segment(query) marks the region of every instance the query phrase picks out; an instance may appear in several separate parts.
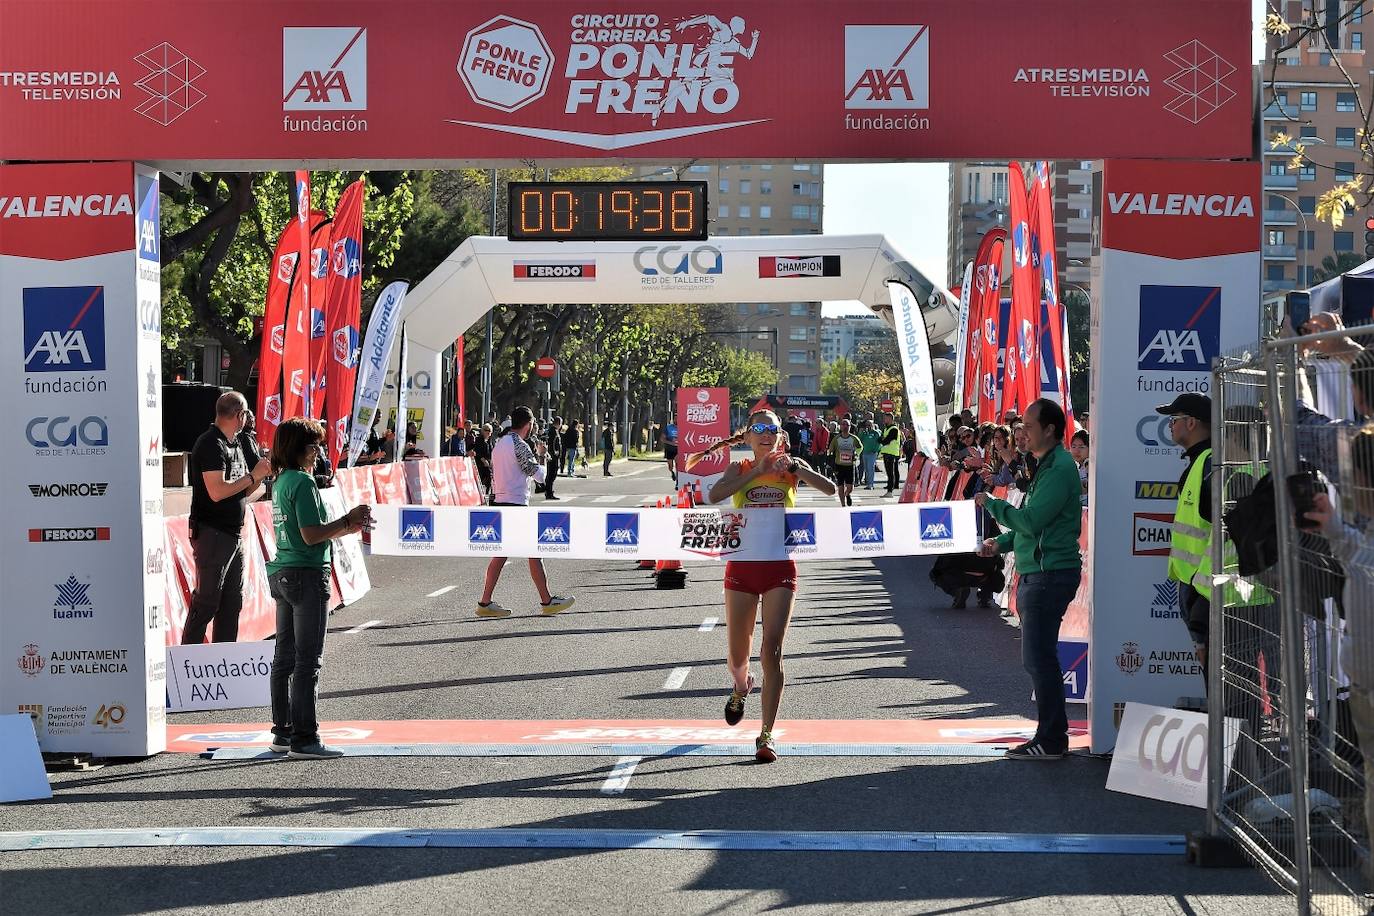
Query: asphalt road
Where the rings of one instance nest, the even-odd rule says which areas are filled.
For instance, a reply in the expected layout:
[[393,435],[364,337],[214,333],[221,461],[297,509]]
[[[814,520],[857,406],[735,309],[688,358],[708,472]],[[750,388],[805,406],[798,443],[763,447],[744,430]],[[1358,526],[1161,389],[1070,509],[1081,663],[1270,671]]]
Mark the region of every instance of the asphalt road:
[[[730,757],[644,757],[620,795],[603,792],[615,759],[594,757],[361,757],[330,761],[214,761],[172,753],[54,777],[53,800],[0,807],[0,830],[220,827],[583,830],[961,831],[1014,833],[1181,834],[1200,826],[1201,812],[1105,791],[1108,762],[1080,755],[1052,765],[957,757],[785,757],[772,767]],[[922,852],[892,853],[668,849],[588,849],[162,847],[27,851],[0,854],[0,897],[8,914],[430,912],[802,912],[1219,913],[1290,913],[1292,900],[1254,870],[1200,870],[1173,856]],[[549,562],[554,590],[577,596],[577,606],[554,618],[538,615],[536,595],[521,564],[509,564],[497,597],[517,613],[504,621],[473,616],[483,561],[377,557],[368,561],[374,590],[332,618],[320,696],[321,720],[478,719],[718,719],[726,691],[723,626],[702,625],[722,616],[720,566],[692,567],[685,590],[661,591],[626,563]],[[788,641],[783,718],[831,720],[1032,716],[1015,627],[990,610],[953,611],[927,581],[928,560],[900,559],[807,564]],[[559,481],[563,504],[633,505],[669,489],[661,464],[617,463],[615,476]],[[170,716],[174,724],[263,721],[264,709]]]

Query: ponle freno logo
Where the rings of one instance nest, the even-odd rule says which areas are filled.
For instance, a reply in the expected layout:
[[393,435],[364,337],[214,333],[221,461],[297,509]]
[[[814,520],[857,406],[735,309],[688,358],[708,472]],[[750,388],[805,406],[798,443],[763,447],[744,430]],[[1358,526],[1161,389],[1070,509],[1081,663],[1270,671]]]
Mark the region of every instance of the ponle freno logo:
[[[741,62],[752,60],[759,46],[759,30],[748,29],[744,16],[693,15],[669,20],[652,13],[594,14],[571,15],[569,58],[559,70],[568,87],[562,101],[564,115],[594,114],[604,120],[619,116],[648,120],[648,129],[595,133],[516,124],[451,119],[451,123],[505,132],[517,132],[561,142],[606,150],[757,123],[756,119],[726,122],[708,120],[710,115],[729,116],[742,96],[735,77]],[[455,68],[474,103],[504,112],[514,112],[546,95],[557,61],[539,25],[502,14],[468,32]],[[673,127],[658,127],[663,118],[672,118]]]
[[289,132],[365,132],[368,128],[367,120],[354,115],[327,116],[322,112],[353,112],[367,110],[367,29],[362,27],[326,27],[292,28],[283,28],[283,59],[282,79],[284,112],[317,112],[315,118],[283,116],[282,129]]

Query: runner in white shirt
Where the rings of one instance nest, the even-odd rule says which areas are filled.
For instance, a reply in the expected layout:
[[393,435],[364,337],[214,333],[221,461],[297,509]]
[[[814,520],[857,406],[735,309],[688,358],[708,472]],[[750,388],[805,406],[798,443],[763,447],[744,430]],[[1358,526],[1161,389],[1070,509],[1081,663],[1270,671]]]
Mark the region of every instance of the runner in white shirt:
[[[492,447],[492,506],[527,506],[529,499],[529,483],[531,479],[542,482],[545,476],[544,460],[545,446],[542,441],[536,444],[537,454],[526,441],[533,419],[532,410],[521,405],[512,411],[510,429]],[[493,557],[487,567],[482,595],[476,609],[477,616],[497,618],[510,616],[511,610],[493,601],[493,595],[507,557]],[[541,612],[546,615],[556,614],[572,606],[575,599],[550,594],[541,558],[533,557],[528,560],[531,578],[539,594]]]

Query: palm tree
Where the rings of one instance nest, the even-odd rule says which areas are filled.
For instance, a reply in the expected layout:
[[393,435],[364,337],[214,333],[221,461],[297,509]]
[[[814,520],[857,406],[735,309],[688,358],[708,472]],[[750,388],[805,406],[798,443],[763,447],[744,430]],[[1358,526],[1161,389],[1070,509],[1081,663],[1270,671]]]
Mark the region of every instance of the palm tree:
[[1335,255],[1328,255],[1322,259],[1321,266],[1314,274],[1312,281],[1313,285],[1343,274],[1361,265],[1364,260],[1355,252],[1343,252]]

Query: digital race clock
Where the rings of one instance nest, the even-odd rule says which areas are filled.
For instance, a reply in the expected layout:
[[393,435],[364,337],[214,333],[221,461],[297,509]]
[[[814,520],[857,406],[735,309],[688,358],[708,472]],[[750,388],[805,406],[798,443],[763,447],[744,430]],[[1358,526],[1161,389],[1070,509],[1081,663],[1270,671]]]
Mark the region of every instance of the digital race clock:
[[556,182],[510,183],[508,190],[508,240],[595,240],[618,241],[661,240],[705,240],[707,236],[706,184],[702,182]]

